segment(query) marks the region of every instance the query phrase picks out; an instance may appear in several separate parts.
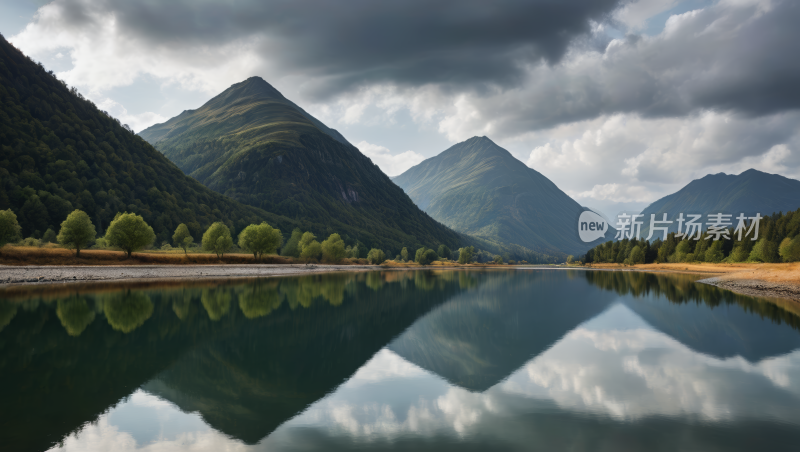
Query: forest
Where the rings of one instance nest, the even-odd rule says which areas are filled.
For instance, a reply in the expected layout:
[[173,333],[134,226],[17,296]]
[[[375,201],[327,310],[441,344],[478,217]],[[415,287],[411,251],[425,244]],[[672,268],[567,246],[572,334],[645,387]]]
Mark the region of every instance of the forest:
[[760,262],[771,263],[800,261],[800,209],[785,213],[779,212],[761,219],[757,240],[752,240],[752,236],[742,236],[742,240],[729,228],[727,238],[721,235],[720,240],[713,240],[705,231],[698,240],[676,237],[676,233],[669,233],[665,240],[658,238],[652,242],[641,239],[625,239],[618,241],[608,241],[589,250],[583,258],[584,263],[613,263],[630,265],[652,263],[712,262],[710,263]]

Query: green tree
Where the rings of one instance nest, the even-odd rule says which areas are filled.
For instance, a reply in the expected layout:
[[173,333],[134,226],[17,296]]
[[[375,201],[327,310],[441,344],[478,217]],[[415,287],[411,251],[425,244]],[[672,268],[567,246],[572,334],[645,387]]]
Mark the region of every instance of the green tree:
[[442,244],[438,247],[438,256],[442,258],[449,259],[447,260],[451,259],[451,250],[446,245]]
[[80,256],[80,250],[88,245],[96,236],[95,228],[87,214],[80,210],[73,210],[62,223],[60,231],[57,237],[59,243],[66,248],[76,250],[76,256]]
[[204,250],[214,252],[217,256],[219,258],[223,257],[225,252],[229,250],[233,244],[233,241],[228,226],[221,222],[214,222],[206,231],[203,235],[202,240],[202,246]]
[[645,264],[645,253],[639,245],[636,245],[631,251],[630,260],[631,264],[635,265],[638,264]]
[[120,248],[126,253],[129,259],[133,252],[141,249],[153,243],[155,239],[155,235],[152,228],[146,223],[142,217],[133,213],[126,212],[117,214],[115,218],[109,225],[106,234],[104,238],[109,246]]
[[322,248],[320,243],[316,240],[312,240],[304,245],[300,254],[300,258],[305,260],[318,259],[322,253]]
[[503,264],[503,260],[502,256],[498,255],[495,255],[493,259],[493,263],[498,264]]
[[718,263],[722,261],[724,257],[723,249],[723,245],[722,241],[714,241],[705,253],[705,262]]
[[403,247],[401,251],[400,256],[402,260],[404,262],[408,260],[408,251],[406,247]]
[[438,256],[434,250],[430,249],[426,249],[422,254],[420,258],[419,263],[422,265],[428,265],[432,262],[438,259]]
[[295,228],[292,232],[290,238],[286,243],[281,251],[281,255],[285,256],[298,257],[300,256],[299,242],[302,237],[303,233],[299,228]]
[[572,255],[568,255],[566,259],[566,263],[568,264],[572,264],[574,261],[574,256]]
[[323,258],[326,262],[337,263],[343,258],[345,257],[345,244],[338,233],[334,233],[329,236],[329,238],[322,242],[321,246]]
[[385,254],[382,250],[373,248],[368,252],[367,259],[369,263],[375,265],[379,265],[385,261]]
[[467,264],[471,263],[475,252],[473,245],[468,247],[460,248],[459,251],[459,261],[458,259],[459,264]]
[[48,228],[43,235],[41,239],[43,243],[57,243],[58,240],[55,232],[52,228]]
[[747,261],[764,262],[768,263],[773,262],[778,262],[780,258],[779,253],[779,249],[776,243],[770,240],[768,240],[764,237],[756,242],[748,256]]
[[420,261],[423,257],[424,254],[426,250],[426,248],[424,246],[416,250],[415,255],[414,261],[418,263],[420,263]]
[[239,235],[238,241],[239,247],[254,254],[254,258],[259,259],[265,254],[273,254],[280,246],[283,239],[280,230],[274,228],[265,222],[260,223],[262,224],[256,225],[252,224],[246,227]]
[[316,237],[313,233],[309,232],[305,232],[301,237],[298,243],[298,248],[302,258],[302,253],[305,247],[306,247],[312,242],[316,241]]
[[190,247],[194,240],[189,231],[188,227],[182,222],[176,229],[172,237],[174,245],[183,249],[186,256],[187,252],[187,248]]
[[788,237],[783,240],[780,245],[779,250],[779,254],[781,258],[784,262],[795,262],[800,261],[800,234],[792,239]]
[[8,243],[14,242],[19,239],[21,228],[17,221],[17,215],[10,209],[0,211],[0,249]]

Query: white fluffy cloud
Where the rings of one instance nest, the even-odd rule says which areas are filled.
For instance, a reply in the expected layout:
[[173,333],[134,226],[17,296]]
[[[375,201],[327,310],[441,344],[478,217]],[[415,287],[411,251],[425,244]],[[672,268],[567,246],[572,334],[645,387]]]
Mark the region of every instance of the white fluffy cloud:
[[410,150],[396,154],[392,154],[390,150],[382,146],[369,143],[364,140],[355,144],[358,149],[380,167],[383,172],[390,176],[395,176],[401,174],[411,167],[420,163],[425,159],[422,155]]

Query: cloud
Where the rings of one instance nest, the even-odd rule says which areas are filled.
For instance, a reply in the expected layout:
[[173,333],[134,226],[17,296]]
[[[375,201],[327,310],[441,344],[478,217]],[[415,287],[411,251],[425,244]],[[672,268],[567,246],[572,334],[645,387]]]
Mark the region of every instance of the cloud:
[[532,140],[544,142],[530,151],[526,164],[545,174],[584,204],[602,200],[650,202],[677,190],[690,181],[712,173],[723,172],[737,174],[751,168],[792,177],[800,177],[800,112],[788,112],[753,118],[726,112],[705,112],[674,118],[649,118],[634,114],[616,114],[560,126],[530,135]]
[[[429,83],[514,85],[523,74],[525,64],[541,60],[557,62],[574,39],[590,31],[592,22],[603,18],[615,9],[619,0],[567,0],[559,2],[506,1],[488,4],[479,0],[431,2],[420,0],[375,3],[367,0],[357,0],[346,5],[319,0],[301,3],[247,1],[225,2],[177,0],[167,3],[146,1],[102,0],[58,0],[40,9],[35,20],[13,41],[27,51],[62,45],[71,47],[76,75],[103,72],[103,79],[112,82],[112,72],[124,80],[136,76],[140,62],[148,63],[141,69],[157,76],[174,71],[159,70],[157,62],[180,64],[190,67],[184,77],[192,78],[192,67],[210,72],[239,55],[248,55],[255,64],[279,66],[283,75],[313,76],[308,87],[315,97],[324,98],[364,85],[386,82],[413,87]],[[122,55],[131,57],[120,66]],[[113,61],[96,57],[111,56]]]
[[382,146],[369,143],[364,141],[354,144],[359,150],[381,168],[384,173],[390,176],[395,176],[401,174],[410,168],[422,162],[425,158],[421,155],[411,150],[397,154],[392,154],[390,150]]
[[129,114],[128,110],[122,105],[107,97],[102,100],[95,101],[98,108],[109,113],[113,117],[118,118],[122,124],[127,124],[136,132],[140,131],[154,124],[165,122],[168,118],[156,113],[151,112],[147,112],[137,115]]

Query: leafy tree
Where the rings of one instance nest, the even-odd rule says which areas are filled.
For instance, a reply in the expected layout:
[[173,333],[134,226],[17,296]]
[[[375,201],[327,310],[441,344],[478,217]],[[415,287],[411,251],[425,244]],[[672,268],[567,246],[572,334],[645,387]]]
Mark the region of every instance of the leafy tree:
[[779,249],[779,254],[781,258],[784,262],[795,262],[800,261],[800,234],[792,239],[786,237],[781,243]]
[[323,258],[326,262],[337,263],[345,256],[345,245],[339,234],[334,233],[330,235],[328,239],[322,242],[321,246]]
[[451,259],[451,252],[450,248],[443,244],[441,244],[438,248],[438,256],[442,258],[449,259],[447,260]]
[[422,265],[428,265],[432,262],[438,259],[438,256],[434,250],[430,249],[426,249],[422,254],[420,258],[419,263]]
[[17,221],[17,215],[10,209],[0,211],[0,249],[7,244],[15,241],[19,239],[21,228]]
[[408,251],[406,247],[403,247],[400,254],[400,257],[404,262],[408,260]]
[[233,243],[229,227],[221,222],[214,222],[203,235],[202,240],[202,246],[204,250],[213,252],[220,258],[232,247]]
[[286,243],[281,251],[281,255],[285,256],[298,257],[300,256],[299,242],[302,237],[303,233],[299,228],[295,228],[292,232],[290,239]]
[[459,251],[459,261],[458,259],[459,264],[468,264],[472,262],[473,256],[475,251],[473,245],[468,247],[460,248]]
[[96,236],[95,228],[87,214],[80,210],[75,210],[67,216],[66,220],[62,222],[60,231],[57,238],[59,243],[66,248],[76,250],[76,257],[80,255],[81,248],[85,248]]
[[57,243],[57,236],[55,232],[52,228],[48,228],[43,235],[41,239],[43,243]]
[[493,259],[493,263],[498,264],[503,264],[503,260],[502,256],[498,255],[495,255]]
[[176,229],[172,237],[174,245],[183,249],[186,256],[187,252],[187,248],[190,247],[194,240],[190,233],[188,228],[185,223],[181,223]]
[[301,237],[298,244],[298,248],[300,252],[302,258],[302,253],[305,247],[306,247],[312,242],[316,241],[316,237],[313,233],[309,232],[305,232]]
[[373,248],[369,252],[367,256],[368,263],[375,265],[379,265],[385,261],[385,254],[382,250]]
[[572,255],[568,255],[566,259],[566,263],[568,264],[572,264],[574,261],[574,256]]
[[715,241],[708,249],[705,253],[705,261],[708,262],[717,263],[721,262],[724,258],[723,245],[722,241]]
[[265,254],[273,254],[280,246],[283,239],[280,230],[273,228],[265,222],[258,225],[248,225],[240,234],[238,240],[239,247],[254,254],[254,258],[259,259]]
[[142,217],[133,213],[119,213],[110,224],[104,238],[109,246],[120,248],[126,253],[129,259],[132,253],[152,244],[155,239],[155,235],[152,228],[146,223]]
[[631,264],[635,265],[638,264],[645,264],[645,253],[639,245],[635,245],[631,252],[630,259]]
[[303,245],[300,255],[301,258],[307,260],[318,259],[322,253],[322,248],[320,243],[316,240],[312,240],[304,246]]
[[768,240],[764,237],[757,241],[753,246],[747,260],[753,262],[778,262],[780,258],[779,249],[776,243],[770,240]]
[[424,246],[420,248],[415,252],[415,256],[414,260],[415,262],[420,263],[420,261],[423,257],[424,254],[426,250],[426,248]]

